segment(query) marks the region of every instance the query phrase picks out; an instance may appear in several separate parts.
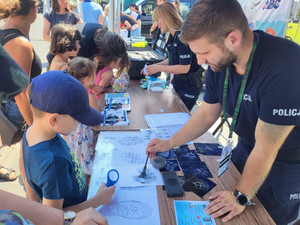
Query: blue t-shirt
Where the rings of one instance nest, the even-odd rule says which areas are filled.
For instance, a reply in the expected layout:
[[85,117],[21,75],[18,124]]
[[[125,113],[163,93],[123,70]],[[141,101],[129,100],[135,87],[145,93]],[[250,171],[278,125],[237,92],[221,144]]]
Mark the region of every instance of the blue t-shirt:
[[[176,31],[177,35],[171,36],[171,33],[170,35],[167,44],[168,54],[171,54],[171,60],[168,65],[191,65],[189,72],[195,72],[201,67],[197,63],[196,55],[190,50],[189,46],[185,44],[180,41],[180,31]],[[173,77],[176,79],[177,75]],[[175,40],[173,39],[176,38]],[[172,46],[173,43],[173,48]]]
[[99,15],[103,15],[103,11],[101,6],[99,4],[92,2],[84,2],[82,3],[82,7],[83,21],[86,23],[98,23],[98,19]]
[[42,203],[43,197],[47,199],[64,199],[63,208],[81,203],[86,201],[86,185],[84,173],[78,162],[62,137],[58,134],[51,140],[41,142],[33,146],[28,146],[26,138],[26,131],[23,137],[23,157],[26,176],[28,182],[39,198]]
[[[285,39],[272,36],[260,31],[254,31],[258,38],[258,45],[254,57],[246,86],[241,104],[240,110],[234,131],[239,135],[240,139],[237,148],[245,148],[250,154],[255,144],[255,129],[258,118],[267,123],[279,125],[296,125],[279,151],[279,155],[283,153],[298,151],[300,150],[300,100],[299,96],[300,84],[300,47],[296,44]],[[211,104],[218,103],[222,104],[223,89],[226,71],[214,73],[209,67],[207,74],[204,101]],[[243,76],[239,75],[231,67],[230,72],[226,110],[231,117],[233,114]]]

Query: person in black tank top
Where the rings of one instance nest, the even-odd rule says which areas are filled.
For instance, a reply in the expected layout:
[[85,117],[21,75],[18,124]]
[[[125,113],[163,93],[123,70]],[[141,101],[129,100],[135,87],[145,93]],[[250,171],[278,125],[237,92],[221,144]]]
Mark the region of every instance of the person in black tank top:
[[[0,29],[0,41],[6,51],[26,73],[31,79],[42,72],[41,62],[35,53],[31,44],[28,39],[31,24],[36,20],[38,1],[36,0],[19,0],[20,4],[20,8],[12,13],[5,24]],[[10,120],[20,127],[24,126],[25,122],[29,125],[31,125],[33,121],[33,114],[30,105],[26,89],[14,98],[15,102],[11,100],[7,101],[5,109],[5,112]],[[23,180],[26,190],[27,195],[30,199],[38,201],[37,197],[30,187],[26,180]],[[20,148],[20,172],[23,178],[25,177],[25,172],[23,163],[22,148]]]
[[[11,40],[21,36],[23,36],[25,37],[19,30],[15,29],[11,28],[13,29],[8,29],[0,30],[0,42],[3,47],[7,42],[8,42]],[[30,80],[31,80],[35,77],[41,74],[42,70],[42,65],[40,57],[39,57],[33,49],[33,58],[31,66]]]

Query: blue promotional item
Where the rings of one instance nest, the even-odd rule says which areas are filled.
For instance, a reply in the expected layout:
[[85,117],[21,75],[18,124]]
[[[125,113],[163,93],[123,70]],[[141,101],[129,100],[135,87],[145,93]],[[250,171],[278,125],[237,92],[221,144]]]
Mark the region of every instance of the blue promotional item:
[[117,170],[113,169],[112,169],[108,171],[107,176],[107,182],[106,187],[109,187],[114,185],[119,179],[119,174]]

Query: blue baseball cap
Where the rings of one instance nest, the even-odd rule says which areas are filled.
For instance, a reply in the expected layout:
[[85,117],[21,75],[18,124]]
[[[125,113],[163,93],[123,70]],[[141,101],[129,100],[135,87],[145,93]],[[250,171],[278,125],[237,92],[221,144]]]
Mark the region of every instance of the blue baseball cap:
[[36,77],[32,81],[30,99],[30,103],[36,108],[42,111],[50,113],[67,114],[69,115],[79,122],[88,126],[95,126],[100,124],[103,120],[103,115],[99,112],[91,107],[89,103],[89,99],[87,91],[83,85],[76,79],[70,75],[66,72],[60,71],[50,71],[42,74]]

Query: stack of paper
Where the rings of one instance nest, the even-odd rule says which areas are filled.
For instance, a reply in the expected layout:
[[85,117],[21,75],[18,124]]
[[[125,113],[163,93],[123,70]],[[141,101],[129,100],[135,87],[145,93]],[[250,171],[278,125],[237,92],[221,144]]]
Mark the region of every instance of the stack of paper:
[[[181,129],[188,120],[189,120],[190,116],[188,113],[162,113],[160,114],[149,114],[144,116],[148,126],[152,129],[154,136],[160,139],[168,139]],[[186,144],[192,144],[192,142],[190,142]]]
[[88,199],[96,195],[97,191],[101,184],[107,181],[107,174],[110,169],[116,169],[119,173],[119,179],[116,185],[116,190],[111,203],[96,209],[106,217],[110,225],[132,225],[151,224],[160,225],[160,220],[157,196],[156,185],[162,185],[163,183],[160,173],[157,169],[153,168],[148,159],[146,177],[140,178],[139,176],[144,166],[146,159],[145,149],[152,137],[148,130],[143,132],[101,132],[96,145],[96,153],[93,168],[93,174],[91,178],[88,196]]

